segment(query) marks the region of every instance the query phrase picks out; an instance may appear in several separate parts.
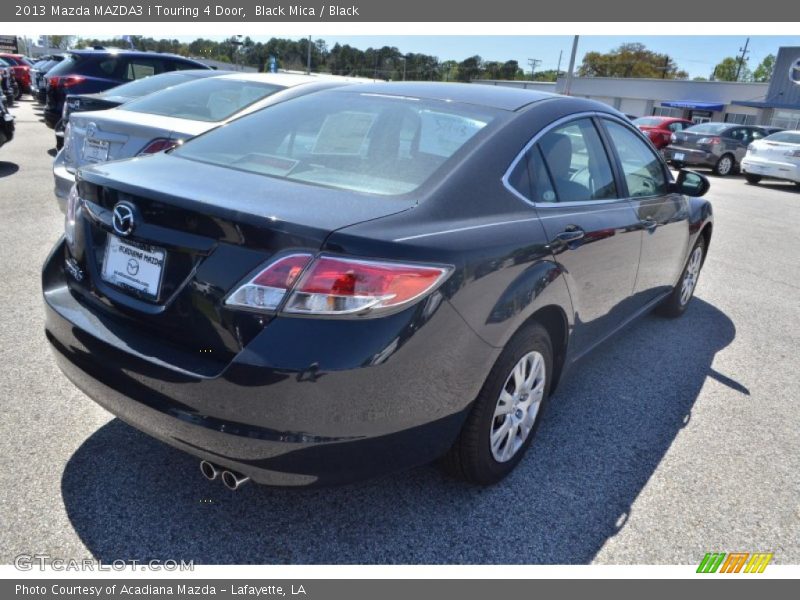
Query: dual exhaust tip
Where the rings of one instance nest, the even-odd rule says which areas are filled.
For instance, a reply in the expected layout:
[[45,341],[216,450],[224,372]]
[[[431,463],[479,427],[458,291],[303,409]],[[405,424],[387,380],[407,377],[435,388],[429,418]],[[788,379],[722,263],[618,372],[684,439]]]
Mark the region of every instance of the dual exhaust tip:
[[243,485],[249,481],[250,477],[233,471],[221,468],[205,460],[200,462],[200,469],[202,474],[207,480],[212,481],[219,476],[223,484],[227,488],[232,491],[238,490]]

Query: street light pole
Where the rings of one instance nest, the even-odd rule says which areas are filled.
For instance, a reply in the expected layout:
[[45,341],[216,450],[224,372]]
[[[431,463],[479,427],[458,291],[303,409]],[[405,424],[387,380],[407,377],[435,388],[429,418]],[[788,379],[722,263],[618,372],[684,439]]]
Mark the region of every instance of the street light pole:
[[569,66],[568,72],[566,78],[564,93],[566,95],[570,95],[571,91],[574,70],[578,44],[579,38],[578,34],[574,37]]
[[308,38],[307,59],[307,67],[306,74],[310,74],[311,70],[311,43],[312,37],[310,34]]

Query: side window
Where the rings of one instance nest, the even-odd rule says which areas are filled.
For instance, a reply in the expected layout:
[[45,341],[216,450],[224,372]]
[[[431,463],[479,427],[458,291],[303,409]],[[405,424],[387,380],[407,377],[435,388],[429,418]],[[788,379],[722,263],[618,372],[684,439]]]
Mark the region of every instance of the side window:
[[618,197],[609,161],[599,135],[592,121],[588,117],[565,124],[546,133],[538,143],[538,148],[555,191],[555,202],[570,202],[612,199]]
[[529,160],[528,158],[530,151],[524,154],[517,163],[509,175],[508,180],[508,184],[516,191],[528,200],[534,200],[531,187],[531,180],[529,174],[528,166]]
[[766,136],[766,133],[761,130],[760,130],[755,129],[751,131],[751,141],[761,139]]
[[200,69],[203,68],[196,65],[188,62],[180,61],[167,61],[165,65],[165,70],[171,71],[174,70],[191,70]]
[[667,193],[667,183],[665,173],[660,160],[644,141],[627,128],[618,123],[605,120],[605,125],[614,146],[618,154],[630,197],[637,197],[663,195]]
[[668,129],[673,132],[677,132],[683,130],[685,126],[684,123],[680,122],[674,122],[668,125]]
[[723,135],[726,137],[736,140],[738,142],[742,142],[746,140],[746,130],[739,128],[737,128],[730,131]]
[[163,68],[160,61],[146,58],[131,58],[128,63],[125,78],[127,80],[135,80],[144,78],[163,72]]
[[111,56],[97,63],[97,67],[102,77],[112,77],[116,71],[119,64],[119,57]]

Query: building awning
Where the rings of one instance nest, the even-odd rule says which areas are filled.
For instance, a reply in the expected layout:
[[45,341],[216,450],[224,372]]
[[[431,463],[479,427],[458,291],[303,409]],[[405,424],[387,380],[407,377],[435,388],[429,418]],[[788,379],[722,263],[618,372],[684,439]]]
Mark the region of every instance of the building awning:
[[732,101],[733,105],[757,108],[772,108],[777,109],[800,110],[800,103],[786,103],[767,101]]
[[695,101],[661,101],[661,106],[676,108],[695,109],[713,111],[722,111],[725,105],[718,103]]

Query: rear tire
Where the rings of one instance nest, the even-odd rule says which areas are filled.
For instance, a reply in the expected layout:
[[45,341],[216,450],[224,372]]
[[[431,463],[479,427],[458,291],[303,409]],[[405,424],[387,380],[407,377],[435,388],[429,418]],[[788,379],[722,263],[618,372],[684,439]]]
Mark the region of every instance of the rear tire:
[[64,144],[64,141],[62,137],[55,136],[55,140],[56,140],[55,146],[56,150],[61,150]]
[[531,323],[516,333],[503,350],[489,374],[455,443],[441,461],[443,468],[452,475],[473,484],[489,485],[499,482],[517,466],[533,440],[549,395],[553,363],[552,343],[546,330],[537,323]]
[[695,244],[679,280],[671,293],[657,309],[657,313],[670,318],[676,318],[682,316],[687,309],[694,293],[705,256],[705,238],[701,235]]
[[730,175],[734,170],[735,165],[735,161],[733,156],[729,154],[725,154],[718,160],[713,169],[715,174],[724,177]]
[[745,178],[748,184],[755,185],[757,184],[762,180],[762,176],[750,174],[745,174]]

